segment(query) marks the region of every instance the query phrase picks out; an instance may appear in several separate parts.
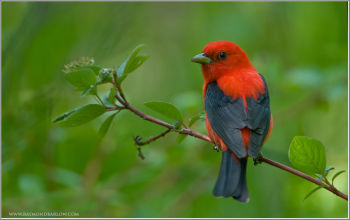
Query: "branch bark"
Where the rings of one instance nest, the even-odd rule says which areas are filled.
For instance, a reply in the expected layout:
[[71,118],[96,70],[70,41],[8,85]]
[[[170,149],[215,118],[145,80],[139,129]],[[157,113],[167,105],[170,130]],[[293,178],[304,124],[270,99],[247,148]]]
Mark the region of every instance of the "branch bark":
[[[269,159],[262,156],[261,155],[259,159],[263,162],[271,165],[286,171],[302,178],[303,178],[308,181],[312,182],[317,185],[325,185],[324,183],[304,173],[299,171],[280,163],[274,161]],[[334,186],[326,186],[324,188],[338,196],[346,200],[348,200],[348,195],[345,194],[336,189]]]
[[[129,104],[127,102],[125,105],[125,108],[129,110],[138,116],[146,120],[151,122],[162,126],[170,129],[174,129],[174,126],[170,124],[153,117],[145,114],[139,111]],[[182,129],[182,130],[178,132],[181,134],[189,135],[203,140],[208,142],[212,142],[211,141],[208,136],[202,134],[191,130],[192,129]]]
[[171,128],[167,128],[165,131],[156,136],[150,137],[145,141],[142,141],[142,138],[140,136],[136,136],[134,139],[135,143],[139,146],[150,144],[152,142],[164,136],[172,130]]
[[[150,142],[164,136],[172,130],[174,129],[174,126],[168,123],[148,115],[143,113],[136,109],[127,102],[120,87],[118,89],[122,97],[121,97],[116,93],[115,95],[116,99],[124,105],[124,108],[132,112],[136,115],[146,120],[164,127],[168,128],[166,131],[157,136],[149,138],[152,140]],[[325,185],[324,183],[304,173],[282,164],[267,158],[260,155],[259,160],[270,165],[286,171],[302,178],[317,185]],[[191,129],[186,128],[175,132],[182,134],[189,135],[208,142],[213,143],[208,136],[191,130]],[[323,187],[327,190],[344,199],[348,201],[348,195],[341,192],[331,185],[330,186]],[[140,154],[140,149],[138,149],[138,150]]]

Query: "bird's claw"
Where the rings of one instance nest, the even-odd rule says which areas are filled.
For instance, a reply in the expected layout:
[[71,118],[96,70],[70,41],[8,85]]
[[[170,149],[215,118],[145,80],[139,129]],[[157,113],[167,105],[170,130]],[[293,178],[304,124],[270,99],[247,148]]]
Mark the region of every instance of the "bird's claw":
[[261,159],[262,155],[260,152],[259,154],[256,158],[252,159],[254,160],[254,165],[257,166],[257,165],[262,163],[262,157]]
[[214,146],[213,149],[218,152],[220,151],[218,150],[220,150],[218,146]]

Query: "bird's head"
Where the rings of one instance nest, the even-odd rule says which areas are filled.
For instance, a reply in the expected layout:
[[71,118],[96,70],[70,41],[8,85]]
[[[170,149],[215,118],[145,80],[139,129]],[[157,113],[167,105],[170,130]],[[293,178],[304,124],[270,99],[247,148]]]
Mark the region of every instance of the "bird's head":
[[210,43],[206,45],[201,53],[193,57],[190,61],[202,64],[202,72],[206,81],[208,82],[213,81],[217,79],[221,76],[227,74],[235,74],[235,72],[239,72],[241,70],[246,69],[250,70],[254,68],[250,62],[247,55],[239,46],[234,43],[230,41],[216,41]]

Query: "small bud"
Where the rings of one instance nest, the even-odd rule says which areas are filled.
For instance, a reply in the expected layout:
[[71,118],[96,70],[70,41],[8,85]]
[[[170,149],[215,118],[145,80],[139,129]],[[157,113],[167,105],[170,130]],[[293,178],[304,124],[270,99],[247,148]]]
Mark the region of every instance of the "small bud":
[[135,144],[138,145],[144,145],[144,141],[143,143],[142,138],[141,136],[137,136],[135,137],[134,138]]
[[108,68],[104,68],[102,69],[101,69],[99,73],[99,77],[97,81],[97,83],[113,82],[112,81],[112,77],[111,75],[113,71],[113,69]]
[[182,128],[181,127],[182,123],[180,121],[176,120],[173,124],[175,130],[178,131]]

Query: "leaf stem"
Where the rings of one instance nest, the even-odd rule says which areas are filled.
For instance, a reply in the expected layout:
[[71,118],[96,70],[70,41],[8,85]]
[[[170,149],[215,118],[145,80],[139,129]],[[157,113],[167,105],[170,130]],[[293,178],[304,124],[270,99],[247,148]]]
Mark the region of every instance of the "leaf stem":
[[100,97],[96,94],[97,95],[95,95],[101,105],[102,105],[106,108],[105,104],[103,103]]

